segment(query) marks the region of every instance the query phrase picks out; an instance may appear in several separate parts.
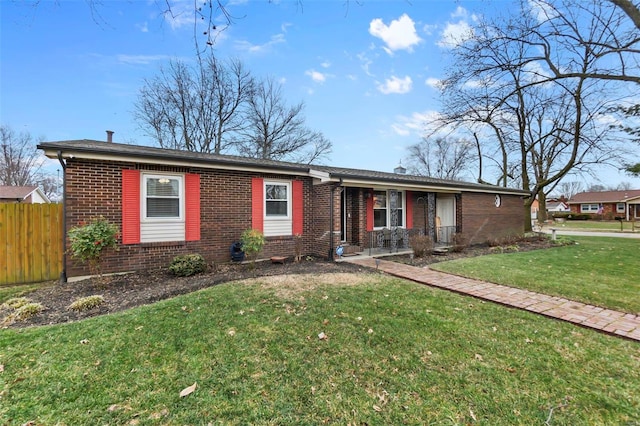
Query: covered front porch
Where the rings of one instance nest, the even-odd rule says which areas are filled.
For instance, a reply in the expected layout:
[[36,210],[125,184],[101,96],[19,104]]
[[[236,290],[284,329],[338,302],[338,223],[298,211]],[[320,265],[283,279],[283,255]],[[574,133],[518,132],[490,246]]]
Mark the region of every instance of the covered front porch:
[[341,187],[339,202],[339,230],[340,238],[335,247],[338,256],[352,256],[357,254],[370,256],[411,253],[411,237],[418,235],[428,235],[434,243],[434,247],[442,249],[452,246],[454,235],[462,230],[459,217],[460,199],[459,194],[440,192],[425,192],[408,189]]

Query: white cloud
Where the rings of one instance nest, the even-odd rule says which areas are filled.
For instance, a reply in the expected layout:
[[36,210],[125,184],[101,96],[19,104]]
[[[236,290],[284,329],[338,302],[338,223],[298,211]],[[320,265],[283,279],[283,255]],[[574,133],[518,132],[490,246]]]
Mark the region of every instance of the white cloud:
[[412,87],[412,80],[410,76],[405,76],[404,78],[400,78],[393,76],[389,79],[385,80],[384,84],[378,83],[378,89],[381,93],[386,94],[404,94],[410,92]]
[[141,24],[136,24],[136,26],[141,32],[145,33],[149,32],[148,25],[148,24],[149,23],[145,22]]
[[290,23],[283,23],[281,26],[281,31],[284,33],[286,33],[288,28],[294,25]]
[[371,77],[373,77],[373,75],[370,71],[369,67],[374,62],[366,55],[367,54],[363,52],[356,55],[358,60],[360,61],[361,67],[365,73],[366,74]]
[[523,72],[524,70],[526,80],[533,82],[541,82],[550,79],[552,76],[550,72],[544,68],[540,62],[529,62],[523,66]]
[[171,59],[172,57],[168,55],[130,55],[120,54],[115,57],[119,63],[134,65],[146,65],[154,62],[161,61],[165,61]]
[[286,41],[284,34],[276,34],[271,37],[269,41],[263,44],[253,44],[247,41],[236,41],[236,47],[241,50],[248,51],[246,52],[257,54],[266,52],[270,50],[277,44],[285,43]]
[[171,8],[164,12],[164,18],[169,24],[174,31],[185,26],[193,26],[196,21],[197,23],[193,2],[189,1],[175,1],[171,3]]
[[379,18],[374,19],[370,22],[369,33],[375,37],[380,38],[386,44],[385,51],[390,54],[397,50],[405,50],[412,52],[415,45],[419,44],[421,40],[416,31],[414,22],[407,14],[403,14],[398,20],[392,20],[388,26]]
[[441,39],[437,43],[438,46],[445,48],[452,48],[461,44],[462,44],[473,36],[473,28],[465,21],[460,21],[457,23],[448,23],[442,33]]
[[431,36],[438,27],[437,25],[433,24],[427,24],[423,26],[423,32],[427,35]]
[[528,0],[528,4],[530,13],[537,21],[541,23],[549,20],[555,18],[558,14],[557,10],[550,4],[546,1],[542,0]]
[[321,63],[321,66],[324,68],[329,68],[331,66],[331,62],[329,61],[325,61]]
[[428,111],[430,110],[422,112],[415,112],[410,116],[404,116],[402,115],[398,116],[396,122],[391,126],[394,132],[400,136],[422,136],[427,122],[434,120],[440,117],[440,114],[436,111]]
[[304,73],[309,76],[310,76],[313,81],[319,83],[324,83],[326,80],[327,75],[312,69],[308,70]]
[[459,5],[454,12],[450,15],[452,19],[457,20],[456,22],[448,22],[442,32],[441,37],[436,43],[439,46],[445,48],[452,48],[464,43],[475,35],[473,29],[469,23],[469,20],[474,21],[478,21],[478,16],[473,14],[469,15],[468,11]]
[[452,18],[460,18],[465,19],[468,17],[468,13],[466,9],[461,6],[458,6],[454,12],[451,15]]
[[442,88],[443,84],[442,80],[436,78],[430,77],[426,79],[425,84],[430,87],[439,90]]

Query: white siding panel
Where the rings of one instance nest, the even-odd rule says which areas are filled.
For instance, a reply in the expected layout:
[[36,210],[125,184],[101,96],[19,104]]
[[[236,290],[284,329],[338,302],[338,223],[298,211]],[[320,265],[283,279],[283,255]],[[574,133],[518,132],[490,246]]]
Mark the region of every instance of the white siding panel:
[[184,222],[170,221],[172,222],[141,222],[141,243],[175,241],[185,241],[185,229]]
[[264,224],[264,236],[281,236],[292,235],[292,220],[273,220],[265,219]]

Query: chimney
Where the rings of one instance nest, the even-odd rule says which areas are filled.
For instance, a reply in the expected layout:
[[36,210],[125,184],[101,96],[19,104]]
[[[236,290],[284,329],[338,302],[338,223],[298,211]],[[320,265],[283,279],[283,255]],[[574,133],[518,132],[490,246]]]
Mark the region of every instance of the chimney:
[[107,136],[107,141],[108,143],[112,143],[113,141],[113,137],[114,131],[108,130],[106,130]]

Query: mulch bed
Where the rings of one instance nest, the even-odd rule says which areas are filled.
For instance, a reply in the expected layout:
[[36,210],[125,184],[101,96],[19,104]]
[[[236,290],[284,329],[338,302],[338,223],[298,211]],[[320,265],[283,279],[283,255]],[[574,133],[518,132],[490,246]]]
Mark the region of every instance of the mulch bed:
[[[208,272],[190,277],[177,277],[170,275],[166,269],[146,271],[100,278],[94,278],[63,284],[53,283],[27,295],[28,298],[45,306],[45,310],[30,319],[5,325],[5,327],[18,328],[71,322],[91,317],[112,313],[155,302],[227,282],[249,278],[287,274],[321,274],[343,272],[360,272],[362,268],[347,262],[332,262],[316,259],[309,258],[297,263],[287,261],[283,264],[266,261],[256,263],[254,268],[249,264],[218,264]],[[509,247],[474,246],[457,253],[433,254],[420,258],[411,259],[408,255],[389,256],[384,259],[422,266],[443,261],[510,251]],[[67,307],[77,299],[92,295],[102,295],[106,303],[96,308],[82,312],[72,311]],[[553,246],[548,239],[528,239],[517,243],[518,252],[547,248]],[[0,308],[0,322],[9,312]]]

